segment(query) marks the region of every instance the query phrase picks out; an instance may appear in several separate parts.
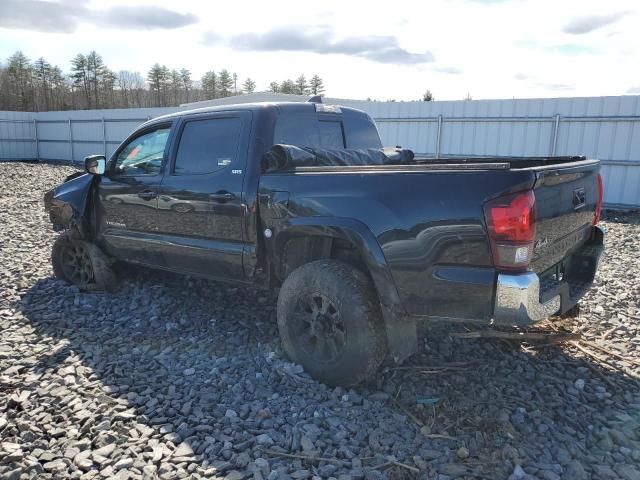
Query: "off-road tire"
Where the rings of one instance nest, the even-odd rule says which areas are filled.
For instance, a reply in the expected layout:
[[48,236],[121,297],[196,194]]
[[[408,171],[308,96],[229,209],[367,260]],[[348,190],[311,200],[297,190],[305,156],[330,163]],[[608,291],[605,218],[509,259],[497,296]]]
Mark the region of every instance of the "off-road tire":
[[[358,269],[339,261],[328,259],[311,262],[296,269],[285,280],[279,293],[277,309],[278,326],[284,349],[292,361],[302,365],[309,374],[316,379],[331,386],[352,386],[372,377],[382,362],[387,352],[385,329],[376,292],[369,278]],[[315,303],[317,297],[322,297],[321,304],[326,300],[330,306],[326,309],[334,312],[331,318],[338,318],[343,326],[340,330],[339,342],[331,341],[334,347],[330,354],[336,351],[335,345],[339,343],[341,348],[335,359],[321,361],[318,356],[311,354],[313,342],[303,340],[309,337],[305,329],[309,322],[301,319],[305,314],[313,316],[312,312],[306,313],[306,299],[313,298]],[[305,334],[298,334],[300,324]]]
[[[55,241],[52,248],[52,265],[55,276],[71,284],[76,284],[81,290],[95,290],[114,291],[117,286],[117,278],[111,266],[110,259],[94,244],[74,237],[68,233],[62,233]],[[91,274],[86,281],[78,281],[73,279],[68,273],[68,268],[65,268],[65,251],[72,247],[79,248],[86,252],[86,258],[90,265]]]

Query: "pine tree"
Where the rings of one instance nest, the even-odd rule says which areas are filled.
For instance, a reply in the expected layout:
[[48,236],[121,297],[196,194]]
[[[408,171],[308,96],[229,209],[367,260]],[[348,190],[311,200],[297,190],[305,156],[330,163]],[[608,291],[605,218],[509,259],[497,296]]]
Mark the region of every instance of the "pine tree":
[[296,79],[295,84],[295,92],[299,95],[307,95],[309,92],[309,86],[307,83],[306,78],[304,74],[302,74]]
[[289,79],[283,81],[280,85],[279,90],[280,93],[289,94],[294,94],[297,92],[297,88],[296,83]]
[[103,107],[110,107],[114,106],[115,102],[115,92],[116,74],[111,70],[105,66],[102,70],[102,72],[99,78],[99,86],[98,91],[99,91],[101,100],[100,101]]
[[10,84],[13,88],[14,106],[23,110],[31,110],[33,107],[33,86],[32,82],[33,70],[29,60],[20,50],[9,58],[8,63],[7,72]]
[[51,80],[52,74],[52,66],[42,57],[41,57],[35,61],[33,66],[36,85],[37,96],[39,96],[42,100],[45,111],[50,109]]
[[86,103],[86,107],[90,109],[91,107],[91,95],[89,75],[87,65],[87,59],[85,55],[81,54],[77,54],[72,60],[71,63],[72,67],[71,76],[73,82],[73,86],[80,89],[83,93]]
[[276,82],[271,82],[269,85],[269,91],[273,93],[279,93],[280,91],[280,85]]
[[255,81],[248,77],[244,82],[242,86],[243,91],[248,94],[252,93],[255,91],[256,85]]
[[51,75],[50,79],[51,83],[51,105],[53,110],[65,110],[72,107],[69,101],[69,93],[70,93],[68,81],[61,69],[57,65],[51,68]]
[[434,101],[435,99],[432,93],[428,88],[425,93],[423,95],[423,101]]
[[218,98],[218,81],[216,73],[212,70],[205,73],[201,80],[201,85],[204,97],[207,100]]
[[321,95],[323,94],[325,89],[324,86],[322,79],[316,74],[314,74],[312,78],[310,80],[310,88],[311,94],[316,95]]
[[182,87],[184,91],[185,97],[185,102],[189,102],[189,94],[193,87],[193,82],[191,78],[191,72],[185,68],[180,69],[180,76]]
[[168,80],[169,84],[169,88],[171,95],[172,105],[175,106],[179,105],[180,101],[180,93],[182,85],[182,79],[180,73],[176,69],[172,69],[169,73],[169,77]]
[[162,99],[161,106],[168,106],[169,104],[168,97],[170,96],[168,95],[170,84],[170,70],[164,64],[162,67],[162,77],[163,81],[161,87],[162,96],[161,94]]
[[91,51],[86,57],[86,64],[90,89],[93,94],[95,108],[99,108],[100,98],[100,89],[104,77],[108,70],[101,56],[95,51]]
[[168,70],[166,66],[162,66],[156,62],[149,71],[147,75],[147,81],[153,94],[155,92],[156,106],[161,106],[165,104],[167,84]]
[[219,88],[219,92],[221,97],[227,97],[231,95],[233,84],[233,79],[231,75],[228,70],[224,69],[220,71],[219,76],[218,82]]

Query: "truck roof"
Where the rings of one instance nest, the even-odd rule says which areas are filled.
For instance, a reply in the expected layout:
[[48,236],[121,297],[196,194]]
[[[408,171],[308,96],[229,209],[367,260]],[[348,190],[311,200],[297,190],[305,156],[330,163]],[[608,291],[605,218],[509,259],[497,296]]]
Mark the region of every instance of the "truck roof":
[[[250,111],[255,112],[269,110],[278,110],[279,113],[298,113],[307,111],[310,113],[316,111],[316,103],[308,102],[256,102],[252,103],[235,104],[205,107],[196,109],[183,110],[151,119],[148,123],[153,123],[157,121],[183,117],[188,115],[229,111]],[[368,114],[360,110],[347,107],[339,106],[342,114],[368,117]]]

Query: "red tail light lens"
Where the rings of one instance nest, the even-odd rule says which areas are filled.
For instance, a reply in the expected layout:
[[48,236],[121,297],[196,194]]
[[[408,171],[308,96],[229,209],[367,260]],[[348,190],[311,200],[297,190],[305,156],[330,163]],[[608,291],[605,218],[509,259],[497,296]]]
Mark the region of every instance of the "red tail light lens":
[[533,191],[530,190],[497,198],[486,203],[484,207],[484,212],[495,268],[510,270],[526,270],[532,258],[536,231],[535,226],[535,197]]
[[597,225],[599,223],[601,215],[603,202],[603,182],[601,174],[598,174],[597,178],[598,188],[598,199],[595,212],[594,217],[593,225]]

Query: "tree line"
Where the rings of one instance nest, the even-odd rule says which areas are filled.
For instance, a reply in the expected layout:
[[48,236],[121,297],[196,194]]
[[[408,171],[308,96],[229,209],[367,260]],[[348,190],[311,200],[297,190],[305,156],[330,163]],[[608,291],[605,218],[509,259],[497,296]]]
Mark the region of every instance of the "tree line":
[[[241,81],[237,73],[225,69],[208,71],[199,79],[194,79],[188,68],[172,69],[157,63],[150,68],[145,77],[139,72],[124,70],[115,72],[107,66],[101,55],[94,51],[85,54],[79,53],[71,59],[69,72],[64,72],[58,65],[53,65],[42,57],[32,61],[19,50],[9,57],[5,64],[0,64],[0,110],[38,111],[88,109],[156,107],[176,106],[185,103],[256,92],[256,82],[248,76]],[[269,92],[307,95],[322,95],[325,91],[323,80],[316,74],[309,79],[303,74],[294,80],[289,79],[271,82],[268,87]]]

